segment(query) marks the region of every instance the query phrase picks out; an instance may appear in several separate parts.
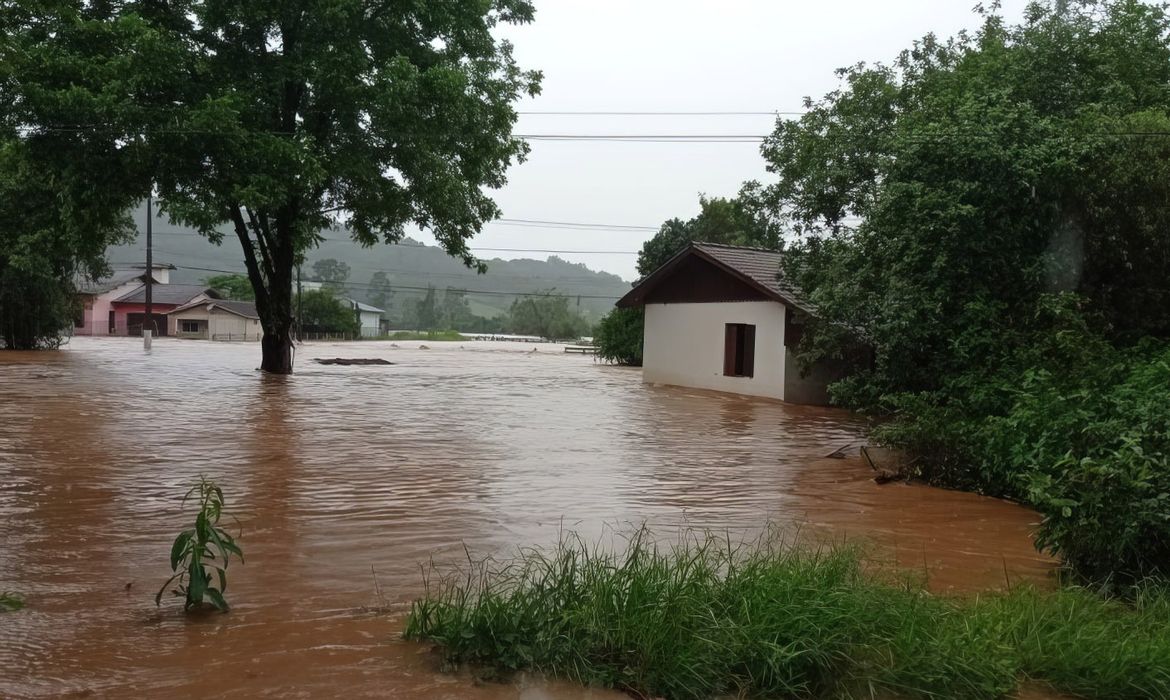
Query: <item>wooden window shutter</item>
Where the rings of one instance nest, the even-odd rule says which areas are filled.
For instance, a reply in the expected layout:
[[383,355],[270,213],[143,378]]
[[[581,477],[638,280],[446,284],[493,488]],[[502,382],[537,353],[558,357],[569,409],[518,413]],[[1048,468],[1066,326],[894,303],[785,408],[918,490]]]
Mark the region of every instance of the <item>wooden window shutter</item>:
[[724,360],[723,374],[726,376],[734,376],[736,372],[737,342],[737,328],[736,324],[725,324],[725,337]]
[[743,325],[744,333],[742,355],[742,375],[748,377],[754,377],[754,358],[756,341],[755,338],[756,325]]

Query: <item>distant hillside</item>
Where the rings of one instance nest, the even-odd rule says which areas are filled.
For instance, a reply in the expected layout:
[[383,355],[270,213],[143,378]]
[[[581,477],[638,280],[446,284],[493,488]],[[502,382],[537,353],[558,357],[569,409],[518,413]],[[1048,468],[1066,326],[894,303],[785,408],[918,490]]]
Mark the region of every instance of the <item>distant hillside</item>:
[[[591,270],[582,264],[574,264],[553,256],[546,259],[487,260],[488,272],[480,276],[437,248],[406,239],[399,245],[379,245],[366,249],[350,241],[343,230],[325,232],[326,241],[308,254],[308,262],[301,271],[305,280],[311,278],[313,261],[330,258],[346,263],[352,268],[346,290],[356,299],[366,302],[371,278],[378,270],[385,273],[392,287],[391,318],[405,299],[421,296],[429,284],[441,292],[448,287],[470,290],[468,297],[473,313],[489,318],[507,309],[517,293],[541,292],[552,289],[572,297],[580,296],[579,307],[588,318],[595,320],[612,308],[614,301],[628,290],[630,285],[616,275]],[[159,218],[154,225],[154,256],[156,261],[169,262],[179,267],[170,274],[173,283],[196,283],[223,270],[243,273],[244,266],[239,244],[233,233],[227,236],[221,246],[214,245],[192,230]],[[108,249],[110,264],[141,262],[146,254],[142,223],[137,242]],[[134,218],[141,222],[144,217],[140,210]]]

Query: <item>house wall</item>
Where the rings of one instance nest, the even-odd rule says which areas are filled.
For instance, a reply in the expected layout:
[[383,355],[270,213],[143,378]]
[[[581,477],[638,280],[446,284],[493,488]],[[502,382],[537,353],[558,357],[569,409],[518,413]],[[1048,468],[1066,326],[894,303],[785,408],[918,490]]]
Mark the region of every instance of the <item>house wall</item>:
[[214,308],[209,315],[209,328],[212,340],[235,341],[259,341],[263,333],[259,320],[246,318]]
[[380,333],[380,314],[375,312],[361,311],[359,313],[360,332],[363,337],[377,337]]
[[[145,304],[137,303],[112,303],[112,308],[115,315],[115,332],[110,335],[125,336],[129,334],[129,314],[145,314]],[[153,303],[152,308],[152,315],[166,315],[178,306],[174,304],[167,304]]]
[[[786,350],[784,343],[786,306],[776,301],[647,304],[645,308],[645,333],[643,378],[646,382],[692,387],[780,399],[785,399]],[[723,375],[725,327],[730,322],[756,325],[754,377],[729,377]]]
[[[167,315],[171,333],[174,337],[185,338],[205,339],[209,336],[207,330],[209,323],[209,314],[205,307],[196,307]],[[202,321],[204,324],[204,331],[197,333],[185,333],[180,330],[182,320],[195,321]]]
[[[82,302],[85,306],[83,314],[84,322],[84,327],[74,329],[74,335],[86,335],[105,336],[109,335],[109,313],[112,301],[127,294],[142,285],[141,280],[133,280],[102,294],[92,295],[82,295]],[[125,335],[124,330],[118,334]]]

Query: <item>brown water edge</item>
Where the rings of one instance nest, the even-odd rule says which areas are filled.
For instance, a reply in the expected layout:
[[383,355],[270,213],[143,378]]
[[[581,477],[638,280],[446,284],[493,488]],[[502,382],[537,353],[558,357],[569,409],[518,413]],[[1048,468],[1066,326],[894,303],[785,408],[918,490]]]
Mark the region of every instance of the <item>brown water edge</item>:
[[[973,590],[1027,580],[1045,584],[1053,564],[1033,551],[1029,538],[1036,514],[1001,501],[914,485],[875,485],[858,459],[823,459],[824,454],[861,436],[864,425],[849,413],[642,384],[638,371],[600,365],[554,347],[490,343],[436,344],[424,351],[415,343],[310,344],[298,350],[296,375],[272,378],[257,373],[259,346],[158,339],[149,355],[135,339],[75,339],[62,353],[0,353],[0,589],[23,592],[29,608],[0,617],[0,697],[94,696],[247,697],[602,698],[620,695],[527,679],[511,685],[476,685],[465,675],[442,675],[429,649],[397,640],[407,603],[421,592],[420,564],[456,564],[465,552],[505,557],[519,546],[552,543],[564,528],[593,540],[645,523],[666,537],[684,527],[725,529],[749,538],[769,521],[824,538],[868,537],[907,567],[926,571],[935,590]],[[218,479],[239,522],[247,564],[229,569],[230,615],[184,618],[173,601],[156,610],[153,593],[166,577],[169,542],[192,516],[179,510],[178,498],[201,473]],[[319,366],[308,359],[334,357],[383,357],[397,364],[385,367]]]

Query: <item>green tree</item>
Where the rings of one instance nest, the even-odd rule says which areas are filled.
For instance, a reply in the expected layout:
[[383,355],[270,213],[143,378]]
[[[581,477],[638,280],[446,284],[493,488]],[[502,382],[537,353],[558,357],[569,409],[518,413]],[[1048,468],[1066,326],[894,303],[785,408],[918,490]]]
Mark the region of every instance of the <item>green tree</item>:
[[6,349],[26,350],[58,346],[81,310],[75,296],[75,281],[80,277],[99,278],[108,272],[104,257],[106,246],[128,240],[133,230],[126,212],[133,199],[120,192],[123,181],[116,176],[107,181],[95,182],[72,159],[81,152],[56,143],[54,135],[34,138],[0,140],[0,345]]
[[350,266],[346,263],[331,259],[322,259],[313,263],[312,268],[314,272],[313,280],[322,283],[322,287],[338,294],[345,293],[345,284],[350,275]]
[[700,213],[686,222],[676,217],[664,222],[657,233],[643,245],[638,257],[637,270],[640,275],[647,276],[693,241],[776,249],[781,247],[782,240],[779,226],[767,212],[759,198],[759,186],[749,182],[735,199],[700,197]]
[[361,245],[400,241],[408,224],[428,228],[446,251],[470,266],[482,267],[466,242],[500,211],[484,190],[502,187],[507,166],[526,155],[526,145],[510,133],[516,117],[512,102],[538,91],[539,74],[518,69],[509,44],[493,36],[498,23],[528,23],[534,15],[528,0],[486,0],[476,3],[430,1],[411,4],[344,2],[325,5],[309,2],[227,4],[206,0],[165,3],[131,0],[127,2],[19,3],[0,14],[0,80],[5,98],[0,123],[24,125],[30,134],[51,134],[79,156],[75,166],[100,179],[122,174],[83,146],[97,140],[112,147],[135,179],[132,195],[143,197],[153,181],[167,215],[219,242],[226,224],[239,241],[264,331],[262,370],[290,373],[293,270],[326,228],[343,225]]
[[438,306],[435,288],[429,285],[424,297],[409,299],[404,303],[403,318],[403,325],[412,330],[432,331],[437,330],[441,317],[441,311]]
[[644,327],[644,310],[640,308],[616,308],[600,320],[595,332],[594,342],[597,347],[597,353],[602,359],[622,365],[641,366],[643,361]]
[[223,274],[209,277],[204,280],[205,284],[214,289],[226,298],[236,300],[254,300],[254,293],[250,281],[245,275],[235,274]]
[[931,480],[1026,500],[1045,514],[1037,542],[1064,557],[1079,575],[1121,582],[1170,571],[1169,501],[1160,496],[1170,483],[1163,398],[1143,390],[1143,383],[1164,375],[1165,344],[1170,335],[1170,206],[1170,41],[1170,20],[1164,7],[1130,0],[1032,3],[1018,26],[987,12],[980,30],[944,41],[929,35],[888,66],[855,66],[841,72],[842,87],[809,105],[801,119],[780,121],[762,149],[776,180],[761,189],[774,217],[799,237],[786,254],[786,270],[819,311],[801,341],[805,360],[849,355],[860,338],[872,349],[872,359],[831,388],[836,401],[894,417],[878,428],[877,437],[912,452],[916,473]]
[[762,151],[779,180],[768,187],[774,212],[803,238],[788,257],[789,270],[821,312],[822,322],[809,330],[806,351],[814,357],[841,353],[852,331],[860,331],[876,349],[874,367],[839,387],[838,396],[853,405],[868,405],[895,391],[936,391],[955,373],[997,366],[1012,337],[1039,317],[1034,310],[1041,296],[1059,291],[1078,294],[1095,328],[1118,342],[1146,335],[1170,336],[1170,291],[1165,282],[1170,253],[1170,208],[1150,204],[1170,200],[1170,140],[1157,136],[1170,129],[1170,93],[1158,86],[1170,83],[1170,47],[1166,43],[1167,19],[1162,9],[1129,0],[1078,3],[1059,13],[1052,3],[1033,4],[1023,25],[1007,26],[999,16],[988,15],[980,32],[943,42],[928,36],[890,67],[855,67],[845,71],[842,89],[813,104],[800,120],[780,122]]
[[464,291],[448,287],[445,291],[441,304],[440,315],[440,325],[447,330],[464,330],[472,328],[474,318]]
[[331,291],[323,289],[303,291],[300,301],[304,329],[308,332],[335,333],[347,333],[356,337],[360,331],[360,324],[357,316],[352,308],[342,301],[336,298]]
[[393,295],[393,291],[385,271],[378,271],[373,274],[369,283],[369,291],[367,296],[369,303],[383,309],[388,313],[391,311],[390,307]]
[[515,299],[509,308],[509,324],[511,332],[524,335],[532,335],[551,340],[577,339],[588,332],[588,322],[571,306],[569,297],[549,291],[544,293]]

